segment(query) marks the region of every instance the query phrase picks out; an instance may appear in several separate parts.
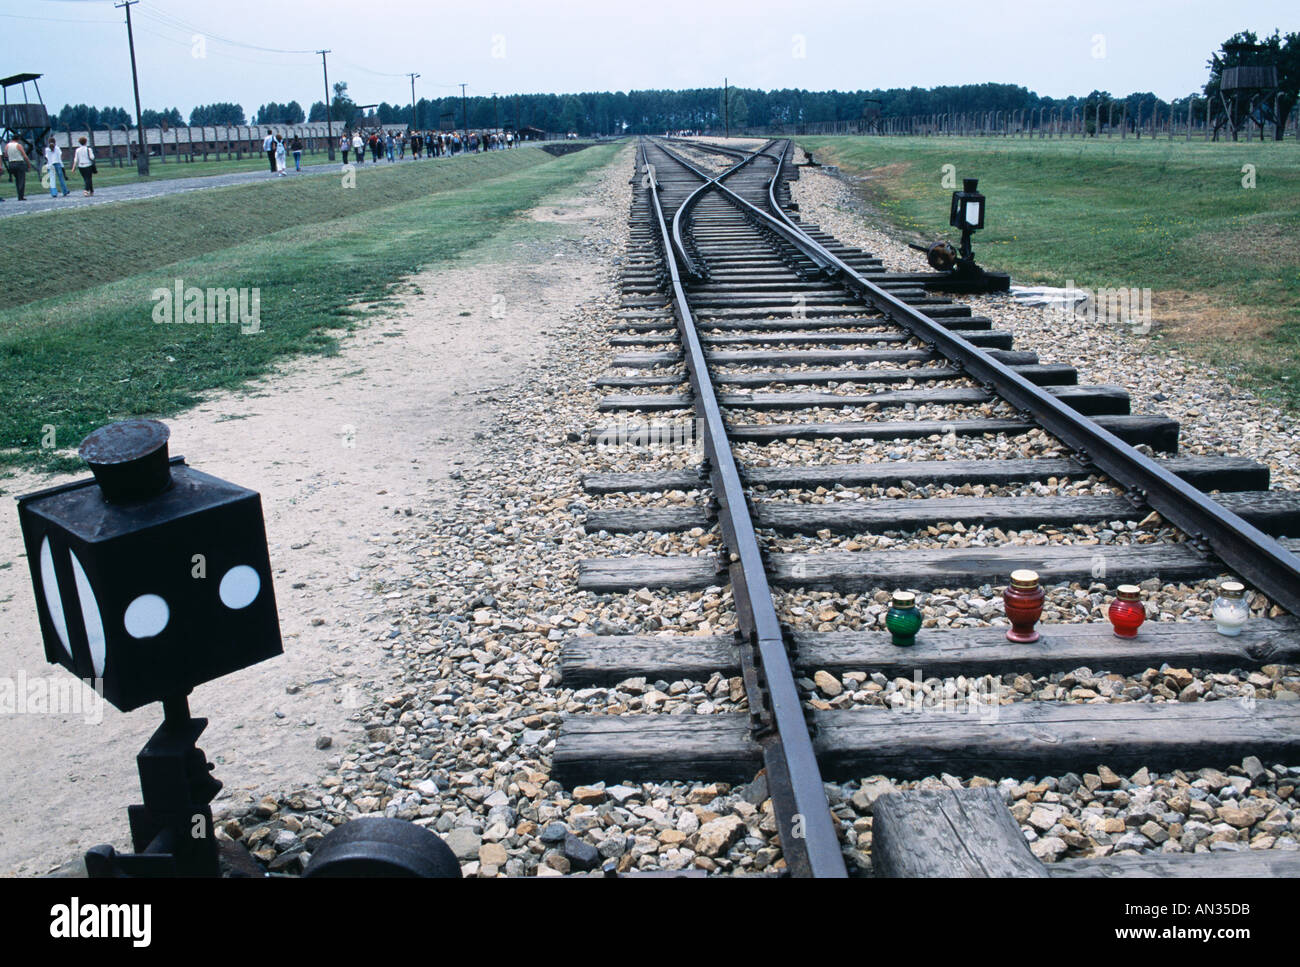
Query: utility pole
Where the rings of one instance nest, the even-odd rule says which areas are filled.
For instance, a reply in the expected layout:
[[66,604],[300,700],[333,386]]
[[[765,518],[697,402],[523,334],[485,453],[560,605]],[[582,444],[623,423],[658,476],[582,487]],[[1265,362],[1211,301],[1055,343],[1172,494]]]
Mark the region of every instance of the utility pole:
[[497,99],[497,92],[492,93],[495,121],[495,126],[499,131],[500,127],[500,118],[499,107]]
[[139,175],[149,175],[149,160],[140,102],[136,61],[134,51],[130,6],[140,1],[138,0],[125,0],[125,2],[115,4],[115,8],[125,8],[131,64],[139,141],[139,151],[137,159],[137,170]]
[[729,140],[729,94],[728,79],[724,76],[724,111],[725,137]]
[[325,107],[327,118],[327,159],[332,163],[335,159],[335,148],[332,136],[332,122],[330,88],[329,89],[326,56],[330,51],[326,49],[317,51],[322,57],[325,91]]
[[413,72],[408,74],[411,80],[412,108],[412,133],[418,128],[418,119],[416,111],[415,86],[414,81],[422,75]]
[[462,146],[462,153],[466,152],[468,148],[467,106],[466,104],[465,89],[467,85],[461,82],[462,92],[462,127],[463,131]]

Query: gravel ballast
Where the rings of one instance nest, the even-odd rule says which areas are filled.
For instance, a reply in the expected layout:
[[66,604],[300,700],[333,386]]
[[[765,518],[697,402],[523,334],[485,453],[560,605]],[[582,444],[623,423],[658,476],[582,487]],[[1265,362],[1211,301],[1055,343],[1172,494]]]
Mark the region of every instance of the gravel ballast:
[[[771,872],[783,866],[764,785],[671,782],[565,788],[550,778],[550,757],[561,715],[571,713],[709,714],[746,709],[742,681],[715,675],[706,681],[627,681],[613,687],[570,688],[557,681],[559,644],[569,635],[650,632],[708,635],[734,630],[734,613],[728,588],[670,594],[641,592],[599,597],[575,591],[578,559],[620,553],[705,553],[717,539],[711,530],[668,535],[587,535],[581,527],[584,513],[611,500],[582,492],[581,476],[596,471],[692,467],[699,457],[690,449],[597,448],[586,441],[585,430],[611,416],[596,412],[603,391],[590,388],[614,355],[604,347],[620,305],[617,275],[627,238],[630,150],[585,191],[595,223],[582,242],[557,243],[558,257],[599,259],[608,267],[602,290],[558,313],[554,350],[536,365],[520,371],[508,390],[483,391],[493,413],[481,441],[484,460],[453,474],[462,488],[452,507],[414,506],[397,513],[392,534],[379,544],[389,577],[375,588],[362,633],[391,659],[391,685],[379,694],[357,694],[354,719],[366,740],[340,750],[317,787],[257,796],[237,790],[214,803],[220,836],[240,841],[272,872],[299,873],[322,835],[341,822],[363,815],[397,816],[434,829],[452,846],[467,876],[551,876],[596,871],[611,860],[619,871],[694,869],[727,874]],[[704,502],[708,491],[644,495],[637,502],[652,507]]]
[[[630,150],[589,189],[597,215],[585,240],[555,246],[568,258],[601,258],[609,267],[607,284],[578,306],[560,310],[554,351],[502,391],[483,394],[493,413],[482,443],[484,462],[462,472],[455,507],[413,506],[399,513],[383,549],[388,567],[360,633],[391,659],[391,684],[380,693],[357,695],[353,717],[365,739],[341,750],[318,786],[266,795],[236,791],[217,802],[220,835],[240,841],[273,872],[299,873],[322,834],[355,815],[398,815],[442,833],[470,876],[549,876],[593,872],[609,861],[620,871],[695,869],[725,875],[777,872],[784,867],[765,783],[605,783],[565,790],[549,774],[557,729],[563,714],[721,714],[748,709],[739,678],[670,681],[635,679],[600,688],[571,688],[558,680],[558,651],[567,636],[589,634],[729,635],[736,627],[730,589],[591,595],[575,591],[578,560],[623,554],[711,555],[720,543],[716,526],[675,533],[586,534],[581,523],[588,509],[707,506],[709,489],[593,497],[580,488],[583,473],[694,468],[700,456],[695,446],[595,447],[586,441],[592,427],[692,419],[688,410],[649,415],[597,412],[604,390],[590,387],[619,351],[604,346],[620,309],[618,267],[626,256]],[[1300,848],[1300,767],[1246,759],[1221,771],[1115,774],[1099,762],[1094,773],[1041,777],[938,777],[898,784],[878,775],[826,788],[852,871],[868,872],[874,800],[896,789],[996,785],[1041,860],[1129,853]],[[1125,328],[1061,321],[997,295],[965,300],[1047,361],[1076,365],[1082,382],[1123,384],[1133,392],[1135,410],[1181,419],[1184,454],[1241,454],[1271,465],[1275,486],[1294,487],[1300,478],[1300,439],[1294,419]],[[975,691],[1000,705],[1026,701],[1069,703],[1300,700],[1300,667],[1273,665],[1224,673],[1164,667],[1125,677],[1097,668],[967,679],[890,680],[866,667],[835,676],[820,670],[800,682],[808,709],[889,706]],[[765,466],[933,459],[995,459],[1063,456],[1059,442],[1037,430],[1026,434],[905,440],[782,441],[734,448],[741,464]],[[1159,520],[1012,531],[974,526],[866,535],[761,535],[769,552],[1063,543],[1110,546],[1182,539]],[[804,219],[882,258],[889,270],[924,270],[924,259],[886,232],[867,227],[865,210],[845,181],[804,168],[791,187]],[[889,590],[857,595],[788,589],[776,593],[777,613],[792,630],[883,632]],[[1112,493],[1110,482],[1095,476],[1002,488],[838,488],[820,491],[757,491],[754,499],[824,503],[878,498]],[[938,589],[917,597],[928,628],[1004,625],[999,587]],[[780,413],[735,408],[729,418],[756,425],[800,420],[955,419],[1005,414],[1001,404]],[[1216,583],[1168,584],[1144,582],[1149,621],[1206,619]],[[1043,622],[1102,621],[1113,590],[1104,584],[1048,586]],[[724,158],[696,151],[691,158],[714,171],[729,166]],[[1277,613],[1269,601],[1254,595],[1255,616]]]
[[[1249,757],[1228,769],[1158,774],[1142,769],[1125,779],[1099,764],[1094,774],[1015,778],[943,777],[894,784],[879,776],[828,788],[837,817],[852,830],[859,866],[869,865],[870,803],[891,789],[997,785],[1036,855],[1043,861],[1131,852],[1190,852],[1300,848],[1300,814],[1295,792],[1300,767],[1272,763],[1267,769]],[[1300,482],[1300,427],[1294,417],[1232,384],[1230,375],[1183,357],[1158,342],[1159,324],[1150,332],[1019,304],[1007,294],[954,298],[1015,335],[1017,347],[1036,351],[1043,363],[1069,363],[1079,371],[1079,383],[1121,384],[1132,392],[1134,412],[1166,415],[1180,420],[1182,455],[1240,455],[1270,466],[1273,488],[1294,490]],[[1223,673],[1166,666],[1127,676],[1082,667],[1039,677],[1013,673],[979,679],[890,680],[868,668],[835,676],[823,671],[803,681],[807,708],[894,707],[974,695],[982,702],[1046,701],[1068,703],[1300,700],[1300,667],[1275,664]],[[804,550],[836,544],[841,549],[1070,543],[1109,545],[1186,539],[1154,516],[1155,520],[1014,531],[943,524],[920,533],[769,538],[772,550]],[[1050,437],[1037,431],[1024,437],[955,438],[944,441],[835,441],[830,445],[800,441],[746,450],[759,463],[840,462],[911,459],[957,459],[1063,455]],[[879,257],[889,271],[927,271],[924,258],[880,224],[847,176],[806,168],[790,186],[804,220]],[[781,618],[800,630],[882,629],[890,595],[884,589],[872,595],[780,594]],[[928,628],[1006,625],[998,586],[978,589],[941,589],[917,597]],[[1141,583],[1149,620],[1207,620],[1218,581],[1166,584],[1154,579]],[[1048,585],[1042,622],[1102,622],[1114,589],[1103,583]],[[945,496],[945,488],[837,489],[811,497],[779,492],[764,496],[819,501]],[[1088,478],[1006,489],[1017,494],[1101,494],[1114,491],[1106,479]],[[1250,605],[1255,618],[1282,613],[1257,592]]]

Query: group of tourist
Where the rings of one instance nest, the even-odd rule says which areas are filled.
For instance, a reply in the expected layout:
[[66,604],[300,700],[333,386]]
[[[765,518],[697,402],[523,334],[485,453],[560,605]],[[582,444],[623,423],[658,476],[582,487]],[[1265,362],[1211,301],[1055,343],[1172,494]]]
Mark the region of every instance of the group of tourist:
[[[37,170],[29,152],[30,145],[15,136],[5,143],[2,154],[5,167],[15,186],[17,201],[26,201],[26,180],[28,172]],[[65,197],[70,194],[65,174],[62,152],[52,137],[43,151],[49,176],[49,189],[51,198]],[[87,137],[78,138],[79,144],[74,153],[73,166],[81,176],[84,184],[83,196],[93,196],[93,176],[97,171],[93,149],[87,144]]]
[[375,164],[385,159],[389,162],[404,160],[408,147],[413,159],[429,158],[517,147],[518,139],[513,132],[470,132],[466,138],[459,133],[445,133],[415,130],[408,135],[403,132],[373,132],[363,138],[361,132],[343,133],[338,144],[344,164],[348,164],[350,154],[355,164],[365,164],[367,151]]
[[[338,143],[345,165],[351,155],[357,164],[364,164],[368,151],[375,164],[382,159],[392,162],[405,159],[408,147],[413,159],[440,157],[517,147],[519,140],[514,132],[469,132],[466,137],[457,132],[448,133],[416,130],[410,133],[385,131],[373,132],[363,138],[361,131],[345,132]],[[278,176],[287,176],[287,156],[292,153],[295,170],[300,173],[304,142],[296,133],[286,142],[284,135],[268,128],[261,147],[267,156],[270,172]],[[16,189],[17,200],[26,201],[26,180],[28,172],[40,170],[31,159],[32,146],[15,137],[5,143],[0,154],[7,172]],[[49,190],[52,198],[67,197],[70,193],[65,173],[62,150],[52,137],[43,151],[49,175]],[[84,182],[83,196],[94,195],[93,176],[97,171],[95,154],[86,137],[81,136],[71,164]]]
[[292,153],[294,159],[295,171],[301,172],[301,159],[304,148],[302,140],[296,133],[287,146],[283,135],[268,129],[266,137],[263,142],[263,149],[267,155],[271,173],[281,176],[287,175],[286,157],[288,152]]

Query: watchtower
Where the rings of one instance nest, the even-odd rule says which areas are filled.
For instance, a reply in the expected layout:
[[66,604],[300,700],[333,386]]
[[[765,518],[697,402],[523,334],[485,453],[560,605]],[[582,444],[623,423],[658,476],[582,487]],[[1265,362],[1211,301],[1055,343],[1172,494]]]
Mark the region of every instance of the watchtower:
[[1265,113],[1278,92],[1278,67],[1268,58],[1269,48],[1264,45],[1241,42],[1223,44],[1224,59],[1235,61],[1234,65],[1222,67],[1218,96],[1224,113],[1216,122],[1214,134],[1217,141],[1219,130],[1224,123],[1228,124],[1234,141],[1241,127],[1259,113],[1258,122],[1262,127]]
[[[27,144],[29,152],[35,158],[43,156],[38,146],[43,145],[51,130],[48,113],[42,101],[37,81],[43,74],[23,73],[0,79],[0,88],[3,92],[3,104],[0,108],[0,135],[6,141],[16,137]],[[21,101],[10,102],[10,90],[14,87],[21,87]],[[29,99],[27,89],[29,82],[35,91],[35,101]]]

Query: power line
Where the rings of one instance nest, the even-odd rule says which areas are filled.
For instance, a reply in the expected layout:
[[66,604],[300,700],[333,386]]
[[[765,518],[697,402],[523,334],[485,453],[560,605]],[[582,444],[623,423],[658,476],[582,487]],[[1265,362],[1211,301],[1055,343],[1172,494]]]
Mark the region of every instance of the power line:
[[63,18],[43,17],[4,13],[0,13],[1,17],[34,21],[67,23],[88,24],[106,24],[116,26],[119,22],[111,20],[90,20],[75,18]]
[[229,45],[267,53],[294,55],[315,54],[316,50],[297,50],[273,48],[231,39],[207,30],[183,19],[164,12],[150,9],[141,12],[151,19],[167,27],[192,31],[201,35],[206,39],[212,39]]
[[377,76],[395,78],[406,77],[406,73],[394,73],[378,71],[373,69],[344,60],[340,59],[340,63],[352,69]]
[[[225,51],[216,51],[214,56],[226,60],[268,68],[289,69],[297,69],[302,66],[303,62],[274,61],[266,59],[259,59],[244,57]],[[193,41],[189,39],[178,39],[148,28],[137,25],[136,31],[150,35],[170,43],[189,48],[193,48]]]

